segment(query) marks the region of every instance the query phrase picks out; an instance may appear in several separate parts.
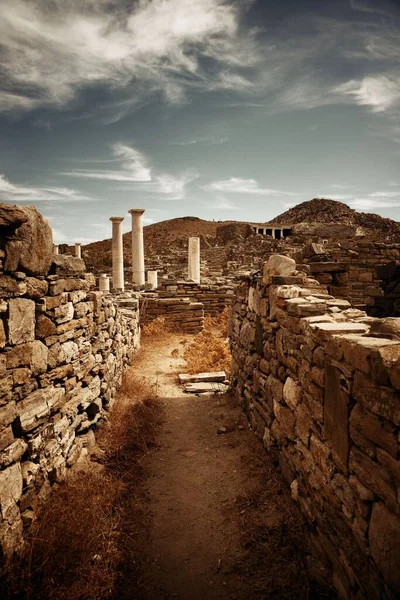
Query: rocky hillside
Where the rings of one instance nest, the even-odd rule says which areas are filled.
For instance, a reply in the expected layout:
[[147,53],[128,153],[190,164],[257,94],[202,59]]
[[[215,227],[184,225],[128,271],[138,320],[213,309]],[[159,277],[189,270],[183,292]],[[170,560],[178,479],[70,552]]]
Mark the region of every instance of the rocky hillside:
[[[144,232],[146,268],[158,268],[162,265],[187,265],[187,237],[199,236],[201,240],[202,256],[211,262],[213,253],[219,253],[224,248],[232,254],[235,250],[243,254],[250,248],[253,256],[260,254],[264,255],[265,245],[268,240],[259,236],[254,236],[251,228],[247,223],[234,221],[209,221],[194,217],[184,217],[163,221],[146,226]],[[315,199],[298,205],[277,217],[272,222],[276,224],[292,225],[294,237],[301,244],[303,240],[312,237],[326,237],[338,240],[356,236],[378,237],[380,241],[386,238],[391,239],[400,238],[400,224],[378,215],[359,213],[340,202],[324,199]],[[111,249],[111,239],[86,245],[83,249],[83,256],[89,270],[96,272],[109,271],[112,264]],[[131,234],[127,232],[124,236],[124,246],[125,268],[131,267]],[[62,253],[68,251],[66,247],[60,249]]]
[[301,203],[275,218],[272,222],[276,224],[295,225],[310,225],[315,223],[322,224],[334,224],[355,230],[358,235],[365,235],[384,234],[385,236],[400,235],[400,224],[390,219],[382,217],[376,214],[357,212],[345,204],[337,201],[326,199],[313,199],[313,200]]

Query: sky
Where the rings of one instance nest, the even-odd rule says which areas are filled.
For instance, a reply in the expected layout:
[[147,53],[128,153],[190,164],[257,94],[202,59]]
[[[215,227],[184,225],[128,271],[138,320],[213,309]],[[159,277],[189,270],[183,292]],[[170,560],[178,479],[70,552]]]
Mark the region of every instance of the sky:
[[145,224],[176,217],[195,216],[206,219],[266,222],[296,204],[317,197],[332,198],[364,212],[373,212],[400,221],[400,0],[127,0],[0,0],[0,202],[36,206],[51,222],[55,243],[89,242],[111,237],[110,216],[125,216],[124,231],[130,230],[129,208],[145,208]]

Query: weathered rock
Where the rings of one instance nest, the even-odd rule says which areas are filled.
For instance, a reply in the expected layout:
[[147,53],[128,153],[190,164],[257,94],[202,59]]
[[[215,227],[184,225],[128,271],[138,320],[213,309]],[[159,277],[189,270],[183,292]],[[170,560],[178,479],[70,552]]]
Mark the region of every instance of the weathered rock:
[[400,322],[399,318],[389,317],[390,318],[378,319],[374,320],[371,324],[371,329],[370,331],[371,335],[375,335],[383,337],[387,337],[393,339],[400,340]]
[[34,341],[35,337],[35,304],[32,300],[22,299],[10,299],[9,304],[8,333],[8,339],[9,343],[14,345],[26,342]]
[[290,377],[288,377],[284,385],[283,390],[283,398],[286,403],[290,408],[295,409],[301,398],[301,388],[298,383],[297,383]]
[[5,271],[13,272],[19,269],[31,275],[47,275],[49,271],[53,253],[53,246],[52,231],[46,219],[32,206],[20,207],[0,204],[0,223],[5,239],[5,248],[6,256],[4,266]]
[[83,259],[71,255],[59,254],[57,255],[53,255],[51,267],[50,272],[52,274],[56,274],[62,277],[68,277],[79,274],[85,271],[86,267]]
[[224,393],[228,390],[228,386],[221,383],[207,382],[202,383],[191,383],[187,385],[184,389],[185,392],[190,393],[200,393],[204,392],[217,393]]
[[193,374],[179,374],[179,381],[181,384],[188,383],[192,383],[215,382],[224,382],[226,379],[226,374],[223,370],[219,372],[213,372]]
[[268,261],[264,263],[263,272],[263,283],[268,285],[271,281],[271,277],[276,276],[285,277],[294,275],[296,270],[296,262],[292,259],[286,256],[282,255],[274,255],[269,257]]
[[20,498],[22,494],[23,484],[21,468],[20,464],[17,463],[0,472],[0,514],[5,519],[9,510],[11,509]]
[[27,286],[26,296],[33,299],[37,300],[44,297],[47,294],[49,285],[47,281],[38,279],[33,277],[27,277],[25,280],[26,288]]
[[5,298],[12,297],[20,295],[20,289],[19,282],[14,278],[10,276],[4,275],[2,274],[0,278],[0,298]]
[[29,432],[43,422],[45,418],[49,416],[54,407],[61,404],[65,396],[65,392],[63,388],[57,388],[50,386],[46,388],[38,390],[32,393],[24,400],[18,404],[18,412],[17,427],[24,433]]
[[400,589],[400,546],[398,542],[400,538],[400,519],[394,515],[381,503],[376,503],[373,509],[369,533],[369,540],[372,556],[383,574],[386,582],[393,590],[398,592]]
[[9,351],[6,356],[7,360],[7,369],[14,369],[18,367],[29,367],[33,375],[37,375],[43,373],[47,370],[48,356],[48,348],[41,342],[35,339],[35,341],[17,345]]

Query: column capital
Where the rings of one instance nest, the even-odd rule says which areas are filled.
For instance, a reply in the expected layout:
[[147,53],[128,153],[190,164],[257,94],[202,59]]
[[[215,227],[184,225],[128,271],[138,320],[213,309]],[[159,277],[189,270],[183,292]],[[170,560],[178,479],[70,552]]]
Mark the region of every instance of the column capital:
[[121,223],[124,219],[124,217],[110,217],[110,219],[109,220],[114,223]]
[[81,243],[79,242],[75,242],[75,246],[81,246]]
[[142,209],[136,208],[138,209],[130,209],[129,212],[132,216],[135,215],[140,215],[144,214],[145,210],[146,209]]

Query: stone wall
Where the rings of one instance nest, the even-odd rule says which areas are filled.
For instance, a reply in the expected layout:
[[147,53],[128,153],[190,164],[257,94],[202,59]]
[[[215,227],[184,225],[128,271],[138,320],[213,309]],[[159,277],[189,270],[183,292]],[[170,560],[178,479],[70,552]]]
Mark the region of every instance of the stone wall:
[[281,472],[311,527],[312,537],[333,569],[335,585],[341,598],[364,599],[396,598],[400,591],[400,506],[399,499],[400,477],[399,447],[400,407],[400,319],[373,319],[361,311],[350,308],[346,301],[334,298],[313,280],[295,270],[295,263],[286,257],[272,257],[264,266],[263,276],[245,280],[238,286],[231,324],[232,382],[255,433],[263,440],[265,447],[279,462]]
[[[22,269],[15,272],[0,272],[0,549],[6,556],[20,547],[24,531],[34,519],[39,504],[47,495],[53,483],[64,478],[68,469],[87,453],[87,447],[93,440],[93,431],[113,401],[123,370],[139,345],[138,300],[132,299],[129,309],[117,306],[112,297],[93,291],[95,280],[93,275],[82,273],[83,261],[72,257],[54,256],[49,275],[33,276]],[[4,265],[7,259],[7,251],[3,250]],[[49,271],[50,261],[45,271]]]
[[187,297],[192,301],[198,303],[202,303],[204,307],[204,315],[214,317],[221,313],[226,307],[231,305],[234,297],[234,286],[232,283],[216,284],[198,284],[193,282],[168,280],[160,280],[160,287],[158,294],[160,298],[180,298]]
[[368,311],[370,315],[380,317],[400,317],[400,252],[398,261],[393,260],[383,266],[377,266],[377,277],[381,280],[382,295],[373,297],[366,300],[369,306]]
[[386,243],[374,241],[349,241],[326,247],[332,256],[334,261],[343,265],[343,272],[331,272],[332,278],[331,284],[325,280],[332,294],[338,297],[343,297],[351,301],[352,305],[364,305],[371,306],[375,303],[375,299],[383,296],[382,281],[377,267],[385,265],[389,262],[400,258],[400,243]]
[[191,302],[189,298],[182,297],[160,298],[155,294],[143,294],[140,301],[140,314],[141,324],[145,325],[160,317],[164,318],[167,324],[172,330],[187,333],[195,334],[201,332],[204,326],[204,307],[202,303],[196,302]]

